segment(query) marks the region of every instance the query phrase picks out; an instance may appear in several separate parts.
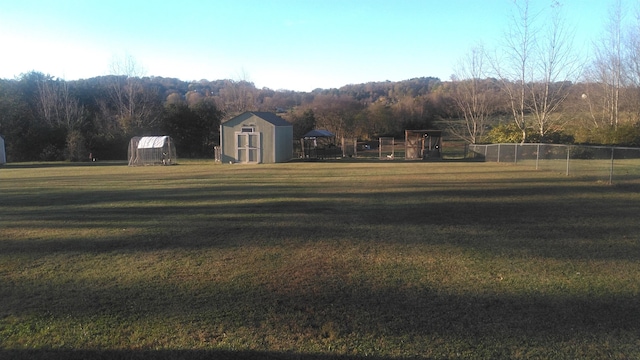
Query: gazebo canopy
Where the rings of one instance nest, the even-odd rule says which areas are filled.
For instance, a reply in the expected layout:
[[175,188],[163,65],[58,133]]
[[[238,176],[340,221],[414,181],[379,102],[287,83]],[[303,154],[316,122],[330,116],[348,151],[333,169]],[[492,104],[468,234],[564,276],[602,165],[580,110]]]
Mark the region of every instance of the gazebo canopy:
[[311,130],[303,136],[303,138],[308,139],[324,137],[331,137],[335,136],[334,134],[327,130]]
[[339,157],[342,153],[341,149],[335,145],[335,135],[327,130],[320,130],[316,129],[310,131],[303,136],[301,140],[302,150],[302,158],[309,159],[316,159],[335,158]]

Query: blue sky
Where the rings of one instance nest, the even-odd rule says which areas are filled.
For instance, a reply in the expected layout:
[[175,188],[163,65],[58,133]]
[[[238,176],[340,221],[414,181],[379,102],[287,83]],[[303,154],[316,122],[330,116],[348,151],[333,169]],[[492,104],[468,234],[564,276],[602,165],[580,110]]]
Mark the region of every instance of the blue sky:
[[[0,0],[0,78],[10,79],[32,70],[70,80],[110,74],[111,63],[126,56],[132,56],[147,76],[175,77],[187,81],[227,79],[252,81],[257,87],[303,91],[376,81],[396,81],[431,75],[448,81],[458,60],[480,41],[489,49],[502,39],[513,7],[512,0],[220,0],[145,1],[135,0]],[[587,48],[599,35],[607,18],[610,0],[561,0],[569,24],[576,26],[576,47]],[[531,5],[537,8],[548,6],[550,0],[532,0]]]

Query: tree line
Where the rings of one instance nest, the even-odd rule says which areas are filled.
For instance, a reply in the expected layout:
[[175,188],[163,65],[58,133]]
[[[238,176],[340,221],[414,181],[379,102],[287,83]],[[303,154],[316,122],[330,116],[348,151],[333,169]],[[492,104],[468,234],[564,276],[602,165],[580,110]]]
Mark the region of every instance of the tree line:
[[100,159],[125,159],[129,139],[134,136],[169,135],[173,137],[180,157],[212,157],[213,147],[219,143],[219,124],[245,111],[274,111],[294,125],[294,139],[315,128],[326,129],[340,136],[372,141],[380,137],[404,137],[404,129],[442,129],[450,137],[473,143],[490,142],[553,142],[640,146],[640,10],[635,18],[628,20],[621,0],[613,0],[604,34],[595,45],[587,62],[574,52],[572,35],[562,18],[561,5],[554,0],[547,8],[532,9],[528,0],[515,1],[511,20],[504,40],[495,50],[479,45],[474,47],[456,64],[453,77],[446,81],[433,77],[422,77],[401,81],[388,81],[346,85],[336,89],[318,89],[308,92],[256,88],[252,82],[245,80],[223,80],[186,82],[178,79],[144,75],[131,56],[112,64],[112,75],[68,81],[35,71],[24,74],[15,79],[0,79],[0,135],[4,136],[8,161],[89,160],[89,154]]
[[[640,5],[634,9],[626,7],[622,0],[611,0],[603,32],[587,52],[575,49],[575,33],[565,20],[562,5],[559,1],[551,1],[549,6],[535,8],[529,0],[515,0],[503,41],[494,49],[486,49],[481,44],[475,47],[459,62],[453,79],[453,96],[462,119],[460,125],[449,128],[455,133],[469,141],[518,142],[536,141],[573,142],[639,146],[640,140],[638,135],[640,106]],[[492,122],[497,111],[503,112],[507,122],[496,127]]]
[[324,128],[343,136],[371,139],[380,136],[400,136],[404,128],[429,127],[435,119],[446,117],[437,88],[442,83],[436,78],[422,78],[399,82],[388,82],[346,86],[340,89],[318,90],[311,92],[277,91],[266,88],[258,89],[249,81],[224,80],[188,82],[173,78],[120,75],[103,76],[80,80],[68,81],[33,71],[14,79],[0,79],[0,134],[5,138],[8,161],[49,161],[58,160],[81,161],[89,159],[89,154],[100,159],[125,159],[128,141],[134,136],[171,135],[181,157],[212,157],[213,147],[219,143],[219,127],[221,123],[245,111],[273,111],[293,123],[296,139],[313,128]]

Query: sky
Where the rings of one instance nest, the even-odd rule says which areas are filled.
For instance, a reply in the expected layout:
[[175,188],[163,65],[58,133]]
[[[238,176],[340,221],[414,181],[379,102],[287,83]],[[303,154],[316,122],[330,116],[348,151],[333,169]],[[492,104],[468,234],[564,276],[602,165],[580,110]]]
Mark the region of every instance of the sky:
[[[133,59],[142,75],[176,78],[187,81],[230,79],[251,81],[257,87],[278,90],[310,91],[317,88],[338,88],[344,85],[383,81],[397,81],[429,76],[449,80],[460,60],[478,43],[489,49],[503,41],[514,8],[512,0],[208,0],[157,1],[152,0],[0,0],[0,78],[13,79],[34,70],[68,81],[112,74],[114,65],[123,62],[125,58]],[[567,24],[576,29],[575,45],[581,48],[588,48],[601,33],[611,0],[560,0]],[[543,9],[552,0],[531,0],[532,7]]]

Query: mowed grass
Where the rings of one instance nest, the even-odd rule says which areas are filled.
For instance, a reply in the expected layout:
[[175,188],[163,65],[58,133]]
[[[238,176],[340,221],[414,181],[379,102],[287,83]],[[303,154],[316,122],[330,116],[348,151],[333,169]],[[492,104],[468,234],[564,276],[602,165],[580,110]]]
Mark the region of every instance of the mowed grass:
[[640,182],[611,186],[520,166],[487,163],[390,161],[305,163],[247,166],[193,161],[170,167],[129,167],[119,164],[70,165],[10,164],[0,168],[0,358],[213,358],[348,359],[368,356],[380,359],[412,358],[425,359],[473,358],[640,359]]

